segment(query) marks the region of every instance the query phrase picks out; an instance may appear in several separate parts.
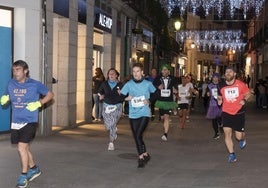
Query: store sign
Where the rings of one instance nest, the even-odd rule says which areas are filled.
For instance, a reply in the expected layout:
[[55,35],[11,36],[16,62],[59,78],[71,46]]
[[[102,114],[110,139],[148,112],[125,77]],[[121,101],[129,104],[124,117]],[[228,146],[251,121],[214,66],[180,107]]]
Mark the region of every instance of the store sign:
[[96,16],[95,25],[95,27],[102,29],[106,31],[111,32],[112,26],[112,18],[102,13],[98,13]]

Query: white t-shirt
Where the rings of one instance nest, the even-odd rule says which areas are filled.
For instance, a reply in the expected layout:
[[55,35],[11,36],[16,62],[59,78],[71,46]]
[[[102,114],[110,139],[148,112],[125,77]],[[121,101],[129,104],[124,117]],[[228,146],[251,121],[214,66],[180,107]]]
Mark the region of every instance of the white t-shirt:
[[178,95],[180,98],[180,100],[178,100],[178,104],[189,103],[189,99],[185,98],[191,95],[190,94],[191,86],[188,84],[187,83],[184,87],[181,83],[178,87]]

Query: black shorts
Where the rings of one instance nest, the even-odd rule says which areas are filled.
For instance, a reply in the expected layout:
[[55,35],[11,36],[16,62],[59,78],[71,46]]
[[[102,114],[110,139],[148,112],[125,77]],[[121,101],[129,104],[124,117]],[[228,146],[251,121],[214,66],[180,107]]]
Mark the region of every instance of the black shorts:
[[38,124],[39,123],[29,123],[22,128],[18,130],[12,129],[11,130],[11,143],[14,144],[18,144],[19,142],[26,143],[30,143],[35,137],[36,132]]
[[234,115],[229,114],[225,112],[222,112],[222,121],[223,127],[229,127],[236,131],[240,132],[244,132],[245,126],[245,112],[239,112],[238,114]]
[[188,103],[181,103],[183,104],[178,104],[178,110],[188,109],[189,105]]
[[170,115],[173,110],[171,109],[169,110],[159,109],[159,113],[161,117],[162,116],[166,114]]

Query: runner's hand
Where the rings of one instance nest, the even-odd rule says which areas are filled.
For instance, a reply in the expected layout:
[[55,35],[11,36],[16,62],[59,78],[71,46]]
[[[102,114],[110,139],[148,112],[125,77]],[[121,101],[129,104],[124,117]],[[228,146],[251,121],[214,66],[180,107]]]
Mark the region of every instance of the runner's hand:
[[42,106],[41,102],[39,101],[35,101],[37,102],[32,102],[27,104],[26,109],[27,109],[32,112],[33,111],[37,110],[38,108]]
[[3,95],[0,100],[1,100],[1,105],[3,105],[8,104],[6,103],[10,100],[9,95]]

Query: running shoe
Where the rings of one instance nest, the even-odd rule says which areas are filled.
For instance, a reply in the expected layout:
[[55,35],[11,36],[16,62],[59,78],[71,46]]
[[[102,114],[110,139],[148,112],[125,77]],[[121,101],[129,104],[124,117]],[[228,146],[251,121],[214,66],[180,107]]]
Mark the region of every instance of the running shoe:
[[18,179],[17,186],[15,187],[22,188],[26,188],[28,184],[28,180],[26,175],[22,174],[21,174]]
[[220,135],[219,134],[215,134],[213,138],[214,139],[216,140],[220,138]]
[[160,138],[164,141],[167,141],[168,140],[166,136],[167,135],[164,135]]
[[36,167],[32,169],[30,168],[28,171],[26,176],[27,176],[28,181],[32,181],[36,178],[41,175],[41,172],[38,166],[36,166]]
[[116,148],[114,148],[114,145],[111,141],[108,146],[108,150],[111,151],[112,151]]
[[190,117],[188,116],[186,116],[186,122],[190,122]]
[[149,154],[145,155],[144,154],[144,159],[145,163],[148,163],[149,162],[151,158]]
[[144,168],[145,166],[145,160],[143,158],[139,158],[138,161],[138,168]]
[[228,158],[228,162],[236,162],[237,161],[235,153],[230,153]]
[[239,141],[239,145],[240,149],[244,149],[246,145],[246,140],[244,139]]

